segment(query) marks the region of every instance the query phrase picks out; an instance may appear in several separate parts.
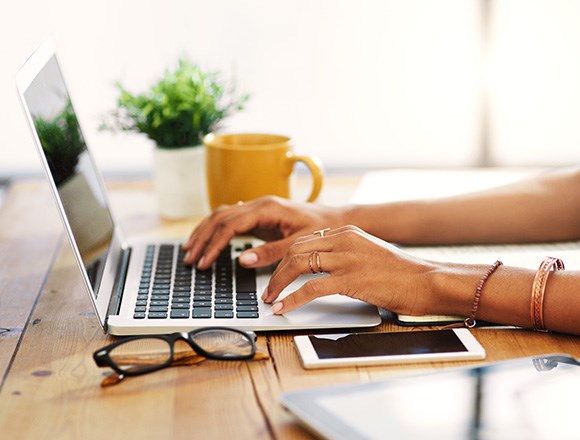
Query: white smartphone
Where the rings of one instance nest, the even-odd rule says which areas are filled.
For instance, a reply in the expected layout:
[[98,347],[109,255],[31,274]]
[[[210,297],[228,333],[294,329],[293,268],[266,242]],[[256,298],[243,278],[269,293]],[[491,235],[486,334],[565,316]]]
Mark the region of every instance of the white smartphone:
[[294,341],[303,365],[306,369],[346,366],[426,362],[457,360],[471,360],[484,359],[486,354],[484,349],[467,328],[418,331],[396,332],[333,334],[307,335],[295,336]]

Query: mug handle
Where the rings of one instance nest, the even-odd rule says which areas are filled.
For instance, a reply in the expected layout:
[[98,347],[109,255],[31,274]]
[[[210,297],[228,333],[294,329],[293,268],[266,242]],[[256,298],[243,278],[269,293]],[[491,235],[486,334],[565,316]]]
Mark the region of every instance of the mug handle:
[[287,155],[291,169],[298,162],[304,163],[308,168],[312,176],[312,187],[310,195],[307,200],[307,202],[314,202],[318,197],[321,191],[322,187],[323,177],[322,164],[319,158],[312,156],[306,156],[294,155],[291,153]]

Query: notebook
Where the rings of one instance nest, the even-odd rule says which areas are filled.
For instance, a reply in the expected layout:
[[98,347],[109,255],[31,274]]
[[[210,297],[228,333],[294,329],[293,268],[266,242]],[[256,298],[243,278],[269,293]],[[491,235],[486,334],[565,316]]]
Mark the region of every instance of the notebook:
[[340,385],[289,392],[282,395],[279,401],[307,428],[322,438],[333,439],[428,439],[570,439],[578,437],[577,411],[577,397],[580,390],[580,365],[577,360],[565,355],[548,355],[489,363],[477,366],[446,368],[424,373],[410,373],[372,382]]
[[[240,238],[233,241],[211,272],[199,272],[182,264],[181,244],[179,240],[138,239],[126,241],[110,207],[105,187],[82,132],[52,43],[48,40],[36,50],[19,70],[16,76],[17,87],[30,128],[87,291],[101,326],[110,334],[123,335],[165,333],[217,325],[259,331],[303,329],[375,327],[382,321],[377,308],[341,295],[333,295],[318,299],[299,309],[281,316],[273,315],[270,307],[259,298],[268,281],[271,270],[244,271],[235,261],[239,253],[256,243],[248,239]],[[310,278],[301,276],[282,293],[282,298]],[[236,290],[239,286],[243,290],[238,298]]]

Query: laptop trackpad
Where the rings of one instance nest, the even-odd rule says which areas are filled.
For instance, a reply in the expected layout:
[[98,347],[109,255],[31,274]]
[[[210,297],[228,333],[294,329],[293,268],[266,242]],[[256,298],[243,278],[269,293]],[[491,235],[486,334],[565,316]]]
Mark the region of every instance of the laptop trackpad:
[[[290,321],[294,324],[302,324],[311,323],[307,326],[311,328],[320,327],[327,327],[331,322],[333,326],[339,324],[343,324],[347,326],[370,325],[377,325],[380,321],[380,317],[376,307],[362,301],[338,294],[329,295],[317,298],[303,306],[297,309],[280,316]],[[304,283],[320,277],[329,276],[328,274],[320,274],[301,276],[284,289],[279,298],[279,301],[301,287]],[[269,307],[265,314],[271,314]]]

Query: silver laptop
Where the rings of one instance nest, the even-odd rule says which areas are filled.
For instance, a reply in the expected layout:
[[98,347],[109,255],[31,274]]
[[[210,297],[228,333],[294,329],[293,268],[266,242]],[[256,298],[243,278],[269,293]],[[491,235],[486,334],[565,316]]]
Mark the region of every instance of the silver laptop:
[[[174,240],[139,240],[126,242],[112,213],[102,179],[84,139],[52,43],[48,40],[36,50],[17,73],[17,88],[39,153],[88,293],[102,327],[111,334],[120,335],[163,333],[216,325],[255,330],[279,330],[371,327],[379,324],[381,319],[376,307],[339,295],[322,298],[283,316],[273,315],[270,306],[261,301],[260,296],[268,281],[271,272],[267,270],[246,270],[237,265],[236,258],[242,250],[255,244],[249,239],[240,238],[233,241],[210,271],[200,271],[182,264],[181,242]],[[286,289],[283,296],[294,290],[308,278],[301,278]]]

